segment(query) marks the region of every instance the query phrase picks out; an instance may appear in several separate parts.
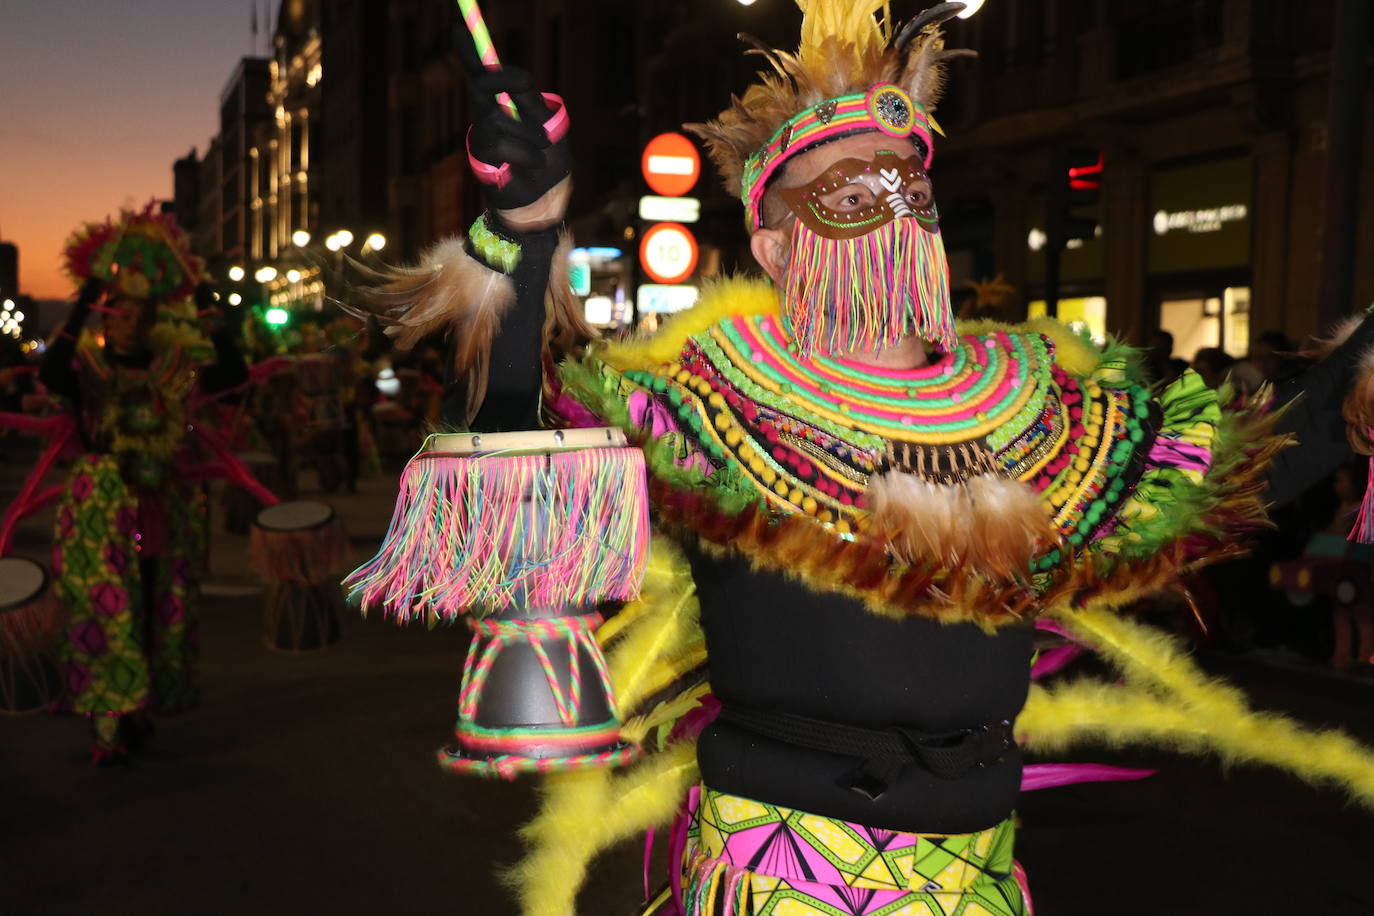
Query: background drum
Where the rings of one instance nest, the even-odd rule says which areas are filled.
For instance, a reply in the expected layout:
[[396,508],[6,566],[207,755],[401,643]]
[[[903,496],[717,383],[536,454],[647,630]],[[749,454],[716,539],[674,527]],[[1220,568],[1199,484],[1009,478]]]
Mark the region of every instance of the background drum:
[[48,651],[60,640],[65,620],[63,609],[52,588],[49,576],[43,566],[25,558],[0,558],[0,712],[13,714],[40,710],[47,707],[55,697],[59,683]]
[[336,577],[348,562],[349,544],[342,524],[329,504],[311,501],[295,501],[268,507],[258,513],[250,539],[250,552],[255,565],[268,583],[264,612],[265,640],[270,649],[288,652],[302,652],[322,648],[338,640],[340,633],[340,611],[343,601]]

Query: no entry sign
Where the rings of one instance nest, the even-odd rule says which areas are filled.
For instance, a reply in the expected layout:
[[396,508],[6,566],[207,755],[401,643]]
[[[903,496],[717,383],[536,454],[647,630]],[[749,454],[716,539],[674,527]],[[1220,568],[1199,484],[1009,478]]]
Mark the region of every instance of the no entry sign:
[[678,223],[666,222],[656,224],[646,231],[642,239],[640,249],[640,260],[645,273],[658,284],[675,284],[687,279],[696,268],[699,252],[696,240],[688,228]]
[[695,145],[686,137],[678,133],[665,133],[656,137],[646,146],[642,160],[642,169],[646,182],[659,195],[674,197],[685,195],[695,187],[701,172],[701,159]]

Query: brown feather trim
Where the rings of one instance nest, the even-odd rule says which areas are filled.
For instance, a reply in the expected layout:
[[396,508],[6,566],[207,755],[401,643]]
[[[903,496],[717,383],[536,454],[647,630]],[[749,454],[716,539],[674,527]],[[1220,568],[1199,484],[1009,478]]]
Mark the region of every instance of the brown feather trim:
[[1213,563],[1246,553],[1238,538],[1268,525],[1264,501],[1265,469],[1289,439],[1271,434],[1276,415],[1241,417],[1238,434],[1244,445],[1235,464],[1218,477],[1213,503],[1197,531],[1172,541],[1151,557],[1130,562],[1082,557],[1051,571],[1051,580],[1038,591],[1026,583],[993,581],[966,565],[897,564],[879,539],[863,536],[844,541],[808,516],[774,517],[758,504],[733,517],[722,512],[702,493],[682,491],[656,479],[650,485],[660,524],[680,538],[696,539],[710,552],[742,555],[757,569],[786,574],[816,591],[840,593],[864,602],[871,612],[888,618],[927,617],[950,623],[971,622],[990,630],[998,626],[1023,623],[1053,610],[1094,604],[1117,607],[1175,586],[1179,579]]
[[1347,426],[1347,438],[1352,448],[1359,454],[1374,455],[1374,347],[1362,355],[1356,371],[1356,377],[1343,402],[1342,414]]
[[960,564],[983,571],[1000,580],[1010,581],[1022,574],[1038,550],[1057,542],[1048,514],[1034,489],[1021,482],[982,474],[956,484],[932,483],[908,473],[888,473],[870,478],[865,497],[867,507],[871,512],[869,533],[887,540],[899,558],[908,563]]
[[1320,361],[1326,358],[1349,339],[1365,320],[1364,314],[1345,318],[1332,327],[1326,337],[1314,337],[1300,350],[1298,355],[1311,360]]
[[347,309],[357,317],[374,316],[402,350],[410,349],[431,335],[445,333],[454,343],[454,376],[463,379],[467,398],[467,420],[474,415],[484,399],[487,387],[490,347],[503,316],[515,304],[516,292],[511,278],[490,269],[468,254],[464,236],[450,236],[429,248],[416,266],[392,267],[380,270],[361,268],[364,278],[372,284],[358,289],[360,306]]
[[571,266],[569,256],[574,243],[569,232],[563,230],[551,263],[545,316],[544,337],[556,363],[566,356],[579,356],[589,342],[597,337],[596,330],[585,320],[585,308],[580,298],[573,292],[571,284]]

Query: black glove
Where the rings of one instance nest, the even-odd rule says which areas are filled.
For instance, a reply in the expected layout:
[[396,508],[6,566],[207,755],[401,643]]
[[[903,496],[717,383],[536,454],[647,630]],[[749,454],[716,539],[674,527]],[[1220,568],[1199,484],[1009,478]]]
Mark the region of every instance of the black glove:
[[[484,182],[487,197],[493,207],[504,210],[516,209],[534,203],[569,175],[571,166],[566,131],[555,143],[545,134],[544,125],[553,115],[541,94],[535,90],[527,73],[511,67],[497,71],[485,71],[469,80],[475,115],[468,139],[470,155],[481,162],[496,167],[509,164],[509,177],[503,187]],[[496,99],[501,92],[510,95],[522,119],[516,120]]]

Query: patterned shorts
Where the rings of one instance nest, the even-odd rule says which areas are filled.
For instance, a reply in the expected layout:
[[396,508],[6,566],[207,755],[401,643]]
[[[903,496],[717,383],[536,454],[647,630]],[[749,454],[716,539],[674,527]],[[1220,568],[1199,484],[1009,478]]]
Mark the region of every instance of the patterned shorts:
[[683,901],[687,916],[1033,916],[1022,872],[1011,856],[1015,829],[1011,819],[980,832],[955,835],[915,834],[872,828],[697,787],[690,798],[691,815],[682,875]]

